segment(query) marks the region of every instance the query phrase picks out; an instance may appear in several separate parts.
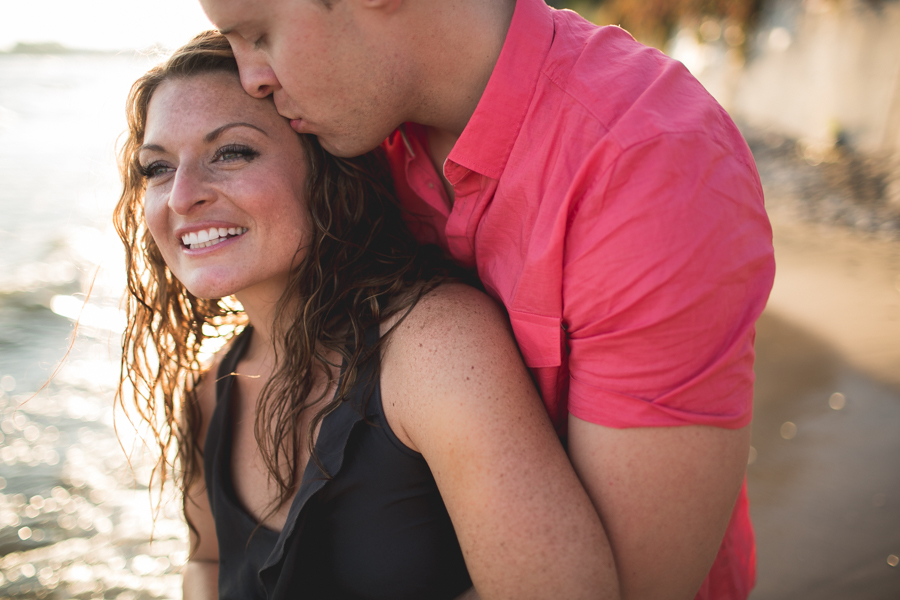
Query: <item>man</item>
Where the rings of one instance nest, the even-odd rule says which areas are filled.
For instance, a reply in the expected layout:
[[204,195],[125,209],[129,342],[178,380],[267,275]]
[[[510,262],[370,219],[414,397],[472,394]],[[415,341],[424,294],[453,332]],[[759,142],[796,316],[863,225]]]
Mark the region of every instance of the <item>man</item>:
[[618,27],[597,28],[569,11],[553,11],[540,0],[201,0],[210,19],[226,34],[236,53],[245,89],[254,96],[270,95],[297,132],[315,134],[330,153],[350,157],[384,145],[402,202],[411,214],[410,224],[420,241],[440,244],[460,263],[476,269],[487,290],[507,307],[515,335],[559,433],[567,435],[569,457],[601,517],[615,561],[622,598],[746,599],[755,577],[754,545],[743,484],[750,436],[754,323],[764,307],[774,275],[770,232],[753,159],[731,120],[680,64],[636,43]]

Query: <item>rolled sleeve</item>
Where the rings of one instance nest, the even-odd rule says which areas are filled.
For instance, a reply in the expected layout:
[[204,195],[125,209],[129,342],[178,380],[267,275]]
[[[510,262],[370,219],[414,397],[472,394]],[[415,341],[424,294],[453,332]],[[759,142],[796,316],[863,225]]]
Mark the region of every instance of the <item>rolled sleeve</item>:
[[[775,274],[770,231],[756,170],[742,153],[702,132],[662,134],[624,149],[578,202],[570,220],[565,252],[563,286],[564,318],[568,331],[570,381],[568,405],[571,413],[581,419],[612,427],[670,426],[699,424],[738,429],[751,421],[752,409],[754,323],[764,307]],[[602,148],[596,155],[609,155],[609,148]]]

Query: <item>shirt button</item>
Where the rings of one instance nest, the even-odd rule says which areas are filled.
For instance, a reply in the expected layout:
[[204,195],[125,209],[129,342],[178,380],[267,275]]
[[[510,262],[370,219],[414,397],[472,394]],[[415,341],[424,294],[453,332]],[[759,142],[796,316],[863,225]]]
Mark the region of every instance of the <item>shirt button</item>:
[[428,185],[428,187],[432,189],[434,188],[434,184],[433,182],[429,182]]

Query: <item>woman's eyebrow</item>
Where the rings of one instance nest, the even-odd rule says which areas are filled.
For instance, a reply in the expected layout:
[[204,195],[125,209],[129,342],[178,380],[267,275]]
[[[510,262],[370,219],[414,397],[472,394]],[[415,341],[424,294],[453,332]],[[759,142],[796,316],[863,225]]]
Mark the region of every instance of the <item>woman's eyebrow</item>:
[[[270,137],[266,131],[257,126],[250,123],[242,122],[232,122],[217,128],[209,133],[204,137],[204,141],[208,143],[213,141],[217,138],[224,132],[235,127],[246,127],[251,128],[269,137]],[[146,151],[165,152],[165,148],[157,144],[145,144],[138,147],[138,152]]]
[[144,144],[137,149],[137,153],[145,151],[165,152],[165,150],[162,146],[155,144]]
[[248,127],[258,131],[268,137],[268,133],[262,129],[252,124],[244,122],[234,122],[219,127],[206,135],[204,139],[207,143],[214,141],[218,137],[226,130],[236,127]]

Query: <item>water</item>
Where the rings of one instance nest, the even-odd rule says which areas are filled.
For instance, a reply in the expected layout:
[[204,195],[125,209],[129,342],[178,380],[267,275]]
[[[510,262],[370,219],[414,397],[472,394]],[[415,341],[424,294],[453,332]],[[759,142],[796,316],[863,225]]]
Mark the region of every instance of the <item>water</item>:
[[[113,411],[121,317],[118,307],[124,280],[120,245],[111,226],[111,215],[119,190],[114,154],[116,139],[124,129],[124,100],[129,86],[155,59],[141,56],[0,55],[0,360],[0,598],[180,598],[180,569],[186,559],[186,529],[180,519],[178,503],[170,502],[154,522],[151,517],[148,459],[128,423]],[[45,385],[68,349],[75,318],[93,281],[93,286],[72,351],[55,376]],[[130,464],[113,428],[118,427]]]

